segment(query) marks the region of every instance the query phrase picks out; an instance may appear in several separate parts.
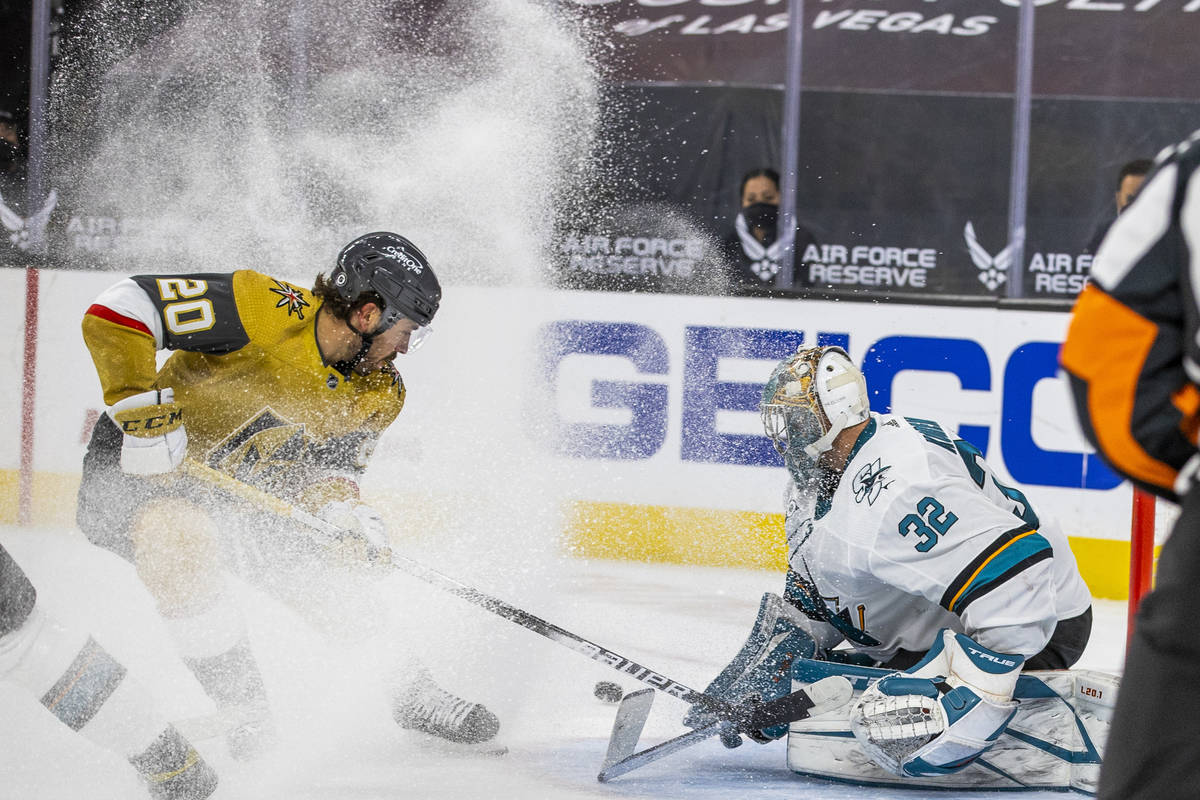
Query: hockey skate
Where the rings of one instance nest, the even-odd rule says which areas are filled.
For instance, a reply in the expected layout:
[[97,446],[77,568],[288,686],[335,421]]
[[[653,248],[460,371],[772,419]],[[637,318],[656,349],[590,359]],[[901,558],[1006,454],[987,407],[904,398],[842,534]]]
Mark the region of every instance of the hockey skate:
[[420,731],[448,741],[463,744],[479,744],[494,739],[500,727],[499,719],[483,705],[462,699],[438,686],[425,670],[421,670],[413,681],[407,685],[396,695],[393,706],[393,717],[401,728]]
[[144,782],[150,796],[155,800],[204,800],[212,795],[218,784],[217,774],[190,744],[172,727],[168,727],[146,751],[129,759]]
[[173,775],[156,776],[144,778],[149,796],[155,800],[204,800],[210,797],[216,789],[218,781],[216,773],[204,760],[197,757],[196,761],[179,774]]
[[[276,739],[275,727],[261,674],[247,640],[243,640],[222,654],[205,658],[184,658],[185,662],[207,693],[214,701],[218,710],[208,727],[215,725],[223,729],[229,753],[236,760],[245,761],[257,758],[273,747]],[[186,732],[198,739],[207,738],[208,734],[185,725]]]

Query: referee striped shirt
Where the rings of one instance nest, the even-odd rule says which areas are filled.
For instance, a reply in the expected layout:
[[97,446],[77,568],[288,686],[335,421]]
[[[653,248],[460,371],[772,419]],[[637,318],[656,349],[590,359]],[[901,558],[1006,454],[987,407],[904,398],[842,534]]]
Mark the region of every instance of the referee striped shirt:
[[1091,443],[1112,467],[1139,486],[1155,494],[1178,501],[1174,483],[1185,463],[1196,453],[1200,411],[1200,229],[1200,136],[1199,130],[1186,141],[1162,151],[1135,201],[1116,219],[1095,255],[1089,281],[1077,299],[1059,361],[1069,375],[1080,424]]

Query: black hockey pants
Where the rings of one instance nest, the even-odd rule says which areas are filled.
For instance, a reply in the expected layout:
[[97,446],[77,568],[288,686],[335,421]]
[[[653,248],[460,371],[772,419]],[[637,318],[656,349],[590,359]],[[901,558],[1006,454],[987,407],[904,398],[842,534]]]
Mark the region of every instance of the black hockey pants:
[[35,589],[21,569],[0,544],[0,637],[22,626],[34,607],[37,597]]
[[1200,639],[1195,632],[1200,619],[1200,487],[1195,487],[1186,495],[1179,519],[1160,554],[1155,589],[1144,598],[1137,615],[1101,771],[1099,800],[1194,800],[1200,796],[1200,678]]

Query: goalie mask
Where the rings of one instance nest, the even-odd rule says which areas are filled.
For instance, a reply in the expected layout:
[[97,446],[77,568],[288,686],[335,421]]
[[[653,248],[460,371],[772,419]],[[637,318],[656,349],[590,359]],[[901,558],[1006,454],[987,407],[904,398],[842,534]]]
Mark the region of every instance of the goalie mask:
[[801,486],[808,484],[817,476],[820,456],[831,448],[838,434],[846,428],[869,419],[869,406],[864,376],[841,347],[830,346],[802,346],[774,369],[764,388],[760,404],[760,412],[765,432],[783,459],[794,481]]

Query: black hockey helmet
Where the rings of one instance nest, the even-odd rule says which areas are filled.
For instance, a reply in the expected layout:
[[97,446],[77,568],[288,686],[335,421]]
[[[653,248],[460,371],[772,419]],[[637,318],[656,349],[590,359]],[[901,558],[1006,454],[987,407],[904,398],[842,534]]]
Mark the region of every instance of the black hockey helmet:
[[428,325],[436,313],[441,299],[441,287],[426,257],[411,241],[400,235],[388,232],[374,232],[358,237],[343,248],[330,275],[331,283],[342,298],[352,304],[364,293],[374,291],[384,302],[384,316],[379,331],[389,328],[404,316],[423,326]]

